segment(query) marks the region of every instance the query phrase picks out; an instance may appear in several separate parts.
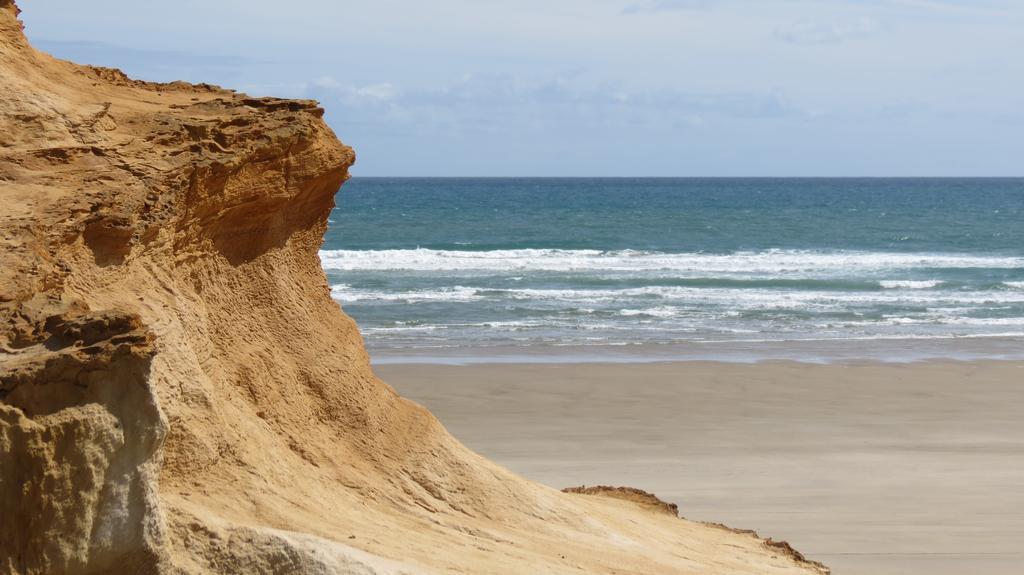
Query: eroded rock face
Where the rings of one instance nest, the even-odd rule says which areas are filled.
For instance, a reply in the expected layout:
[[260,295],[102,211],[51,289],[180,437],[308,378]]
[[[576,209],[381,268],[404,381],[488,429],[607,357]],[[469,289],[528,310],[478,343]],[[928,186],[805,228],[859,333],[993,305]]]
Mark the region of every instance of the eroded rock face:
[[355,157],[322,121],[323,110],[313,101],[253,98],[209,85],[155,84],[131,80],[117,70],[74,65],[34,51],[25,40],[13,2],[0,2],[0,332],[0,572],[17,574],[166,573],[618,573],[818,573],[821,569],[750,535],[694,524],[620,498],[563,493],[521,479],[464,448],[424,409],[401,398],[373,375],[356,326],[332,300],[317,255],[335,195]]
[[9,573],[94,573],[125,567],[140,573],[154,571],[160,562],[161,516],[153,483],[158,469],[157,452],[163,438],[165,423],[149,383],[152,338],[135,317],[121,313],[86,313],[48,316],[36,332],[47,337],[22,348],[6,361],[0,380],[0,504],[5,519],[0,523],[0,541],[7,554],[0,568]]

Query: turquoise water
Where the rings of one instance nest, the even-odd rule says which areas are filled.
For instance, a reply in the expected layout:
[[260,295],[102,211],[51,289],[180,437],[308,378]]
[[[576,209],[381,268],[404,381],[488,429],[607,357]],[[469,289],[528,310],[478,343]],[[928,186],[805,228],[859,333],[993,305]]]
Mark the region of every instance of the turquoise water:
[[1024,179],[417,179],[353,178],[340,191],[321,255],[335,298],[358,320],[371,350],[411,350],[648,344],[733,343],[840,340],[873,341],[1024,336]]

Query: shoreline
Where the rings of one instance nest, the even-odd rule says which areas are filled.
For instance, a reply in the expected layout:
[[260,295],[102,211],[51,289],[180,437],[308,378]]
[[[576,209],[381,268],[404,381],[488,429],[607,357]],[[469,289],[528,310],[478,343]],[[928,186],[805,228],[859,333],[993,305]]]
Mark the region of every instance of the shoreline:
[[377,365],[374,371],[403,395],[426,406],[459,439],[474,450],[524,476],[556,488],[601,484],[637,487],[679,506],[682,517],[756,529],[762,536],[787,540],[810,558],[827,563],[839,575],[901,573],[1013,575],[1024,560],[1024,492],[1024,386],[1024,361],[958,361],[945,359],[908,363],[855,362],[823,365],[788,361],[766,361],[754,364],[695,361],[651,363],[413,364]]
[[1024,361],[1024,336],[993,335],[934,338],[797,339],[776,341],[754,340],[712,341],[665,344],[647,343],[619,345],[598,344],[590,345],[544,345],[414,348],[399,349],[375,347],[371,341],[368,345],[373,364],[378,366],[420,364],[435,365],[541,364],[592,363],[637,364],[688,362],[717,362],[733,364],[753,364],[775,361],[786,361],[816,365],[837,365],[852,362],[875,362],[889,364],[916,363],[934,361]]

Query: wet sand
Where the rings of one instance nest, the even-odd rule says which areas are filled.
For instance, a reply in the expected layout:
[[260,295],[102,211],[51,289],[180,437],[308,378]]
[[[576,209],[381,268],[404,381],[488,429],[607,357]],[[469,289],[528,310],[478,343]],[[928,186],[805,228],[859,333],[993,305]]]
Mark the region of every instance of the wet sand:
[[519,473],[554,487],[601,484],[626,485],[648,490],[678,505],[683,516],[757,530],[763,535],[787,540],[804,553],[831,566],[836,575],[1018,575],[1024,572],[1024,362],[934,362],[907,364],[848,364],[816,365],[785,362],[746,364],[699,362],[637,364],[588,364],[382,365],[375,371],[402,394],[427,406],[465,444]]

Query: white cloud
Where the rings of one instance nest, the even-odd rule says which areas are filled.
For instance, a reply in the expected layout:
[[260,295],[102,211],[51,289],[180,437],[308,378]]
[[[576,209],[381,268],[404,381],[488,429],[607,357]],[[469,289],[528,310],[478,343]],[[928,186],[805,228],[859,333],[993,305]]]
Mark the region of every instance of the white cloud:
[[325,75],[316,78],[309,83],[313,90],[315,96],[322,97],[324,93],[335,96],[348,105],[352,106],[385,104],[396,100],[400,94],[397,88],[392,83],[378,83],[356,86],[341,83],[331,75]]
[[870,36],[876,34],[881,28],[875,20],[867,17],[861,17],[851,20],[824,22],[819,22],[804,20],[785,26],[778,27],[775,32],[776,37],[785,42],[810,45],[819,44],[832,44]]
[[670,87],[653,90],[631,90],[618,86],[589,84],[578,78],[560,76],[537,80],[504,75],[465,75],[450,82],[416,89],[402,90],[389,83],[351,87],[323,78],[310,83],[322,90],[313,96],[342,106],[346,120],[414,126],[419,123],[432,125],[442,120],[451,129],[493,129],[499,125],[514,126],[517,131],[532,126],[572,125],[617,124],[659,126],[668,121],[677,121],[690,126],[703,125],[721,119],[773,119],[799,116],[803,113],[784,96],[772,91],[699,92]]
[[337,89],[343,86],[332,76],[328,75],[324,75],[314,79],[311,83],[312,86],[324,89]]
[[394,100],[399,94],[397,89],[391,83],[378,83],[359,87],[349,90],[350,97],[361,100],[377,103],[382,103]]
[[623,8],[622,13],[627,14],[632,14],[680,10],[697,10],[709,8],[714,2],[714,0],[641,0]]

